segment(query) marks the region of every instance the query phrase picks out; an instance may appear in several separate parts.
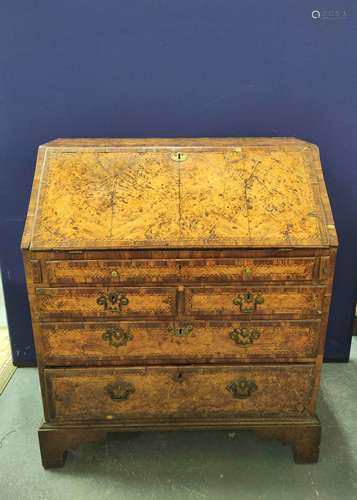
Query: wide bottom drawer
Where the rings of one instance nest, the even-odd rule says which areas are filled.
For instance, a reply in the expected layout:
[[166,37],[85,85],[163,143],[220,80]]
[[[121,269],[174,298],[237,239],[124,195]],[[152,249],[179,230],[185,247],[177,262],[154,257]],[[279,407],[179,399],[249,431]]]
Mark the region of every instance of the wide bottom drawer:
[[314,378],[314,365],[301,364],[297,365],[233,366],[228,365],[216,366],[160,366],[115,368],[49,369],[45,370],[45,387],[50,421],[100,421],[134,419],[150,419],[241,416],[250,417],[295,417],[308,415],[311,411],[311,400]]

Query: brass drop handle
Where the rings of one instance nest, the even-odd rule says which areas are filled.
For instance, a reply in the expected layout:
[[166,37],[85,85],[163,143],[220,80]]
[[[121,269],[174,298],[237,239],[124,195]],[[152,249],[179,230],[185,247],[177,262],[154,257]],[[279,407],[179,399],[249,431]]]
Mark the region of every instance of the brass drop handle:
[[254,380],[250,380],[244,378],[238,379],[230,383],[226,388],[232,394],[234,398],[239,399],[246,399],[250,397],[258,388]]
[[107,342],[114,347],[117,347],[126,345],[128,341],[133,340],[133,336],[130,330],[125,330],[120,327],[115,327],[107,329],[102,336],[103,340]]
[[189,336],[193,329],[193,326],[191,325],[187,325],[182,327],[177,328],[174,326],[170,326],[168,327],[168,331],[169,335],[177,337],[185,337]]
[[98,297],[96,301],[98,305],[103,305],[105,310],[113,311],[117,311],[122,312],[122,307],[129,304],[129,299],[123,294],[119,292],[109,292],[107,293],[103,293]]
[[229,336],[238,346],[243,347],[247,347],[253,344],[253,342],[259,338],[261,334],[258,329],[254,328],[247,328],[241,327],[239,328],[234,328],[230,333],[229,331]]
[[260,291],[255,296],[252,292],[248,291],[242,295],[238,294],[233,300],[233,305],[239,305],[240,311],[244,313],[249,313],[253,312],[257,309],[257,305],[264,303],[264,299]]
[[113,384],[109,384],[105,387],[105,391],[108,396],[114,401],[124,401],[128,399],[130,395],[136,391],[133,385],[123,380],[120,380]]

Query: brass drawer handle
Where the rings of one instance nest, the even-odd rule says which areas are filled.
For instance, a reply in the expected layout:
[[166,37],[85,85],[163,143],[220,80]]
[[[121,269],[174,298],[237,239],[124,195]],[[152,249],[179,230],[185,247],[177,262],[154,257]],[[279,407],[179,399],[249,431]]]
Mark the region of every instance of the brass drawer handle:
[[255,295],[251,292],[247,292],[242,295],[237,295],[233,300],[233,304],[239,305],[240,311],[246,313],[250,313],[256,310],[258,304],[264,303],[264,299],[262,296],[261,292],[259,292]]
[[256,384],[253,380],[243,379],[237,379],[226,386],[227,390],[232,393],[233,397],[237,399],[246,399],[252,395],[258,388]]
[[188,325],[181,327],[177,328],[174,326],[169,326],[168,329],[168,333],[172,336],[181,337],[185,337],[189,336],[193,329],[193,326],[189,325]]
[[102,336],[103,340],[108,342],[111,345],[115,347],[123,346],[127,344],[127,342],[133,339],[133,335],[131,333],[129,329],[127,330],[122,329],[124,328],[118,327],[114,327],[105,331]]
[[115,270],[114,269],[111,273],[111,277],[113,278],[117,278],[119,275],[119,273]]
[[124,294],[117,292],[109,292],[105,294],[104,293],[99,296],[96,301],[98,305],[104,305],[104,310],[115,311],[122,311],[122,306],[129,305],[129,300]]
[[255,328],[234,328],[229,334],[229,336],[235,343],[241,347],[246,347],[253,344],[254,340],[257,340],[261,335],[259,331]]
[[120,380],[113,384],[108,384],[105,389],[105,391],[110,397],[114,401],[124,401],[128,399],[130,395],[136,391],[133,385],[129,383],[122,380]]

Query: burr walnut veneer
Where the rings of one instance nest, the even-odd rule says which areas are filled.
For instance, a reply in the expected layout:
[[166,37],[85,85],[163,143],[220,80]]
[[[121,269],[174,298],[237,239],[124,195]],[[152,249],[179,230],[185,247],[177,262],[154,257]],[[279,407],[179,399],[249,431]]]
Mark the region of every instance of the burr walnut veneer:
[[22,244],[44,407],[44,422],[38,431],[44,467],[62,466],[66,450],[84,442],[104,438],[107,432],[124,431],[198,429],[249,429],[264,437],[277,438],[292,445],[297,463],[317,461],[321,427],[315,413],[333,277],[337,240],[316,146],[296,139],[227,139],[59,139],[40,147]]

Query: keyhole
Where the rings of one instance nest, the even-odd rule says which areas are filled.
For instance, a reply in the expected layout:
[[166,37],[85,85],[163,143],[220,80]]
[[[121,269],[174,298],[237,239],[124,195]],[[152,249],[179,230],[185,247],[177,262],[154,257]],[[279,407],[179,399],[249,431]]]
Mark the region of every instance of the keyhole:
[[174,381],[180,384],[184,382],[184,376],[182,372],[177,371],[177,372],[174,373],[173,377],[172,377]]
[[179,334],[182,335],[182,328],[179,328]]
[[173,152],[171,155],[171,159],[175,161],[182,162],[186,160],[187,155],[184,153],[179,152],[177,151],[178,152]]

